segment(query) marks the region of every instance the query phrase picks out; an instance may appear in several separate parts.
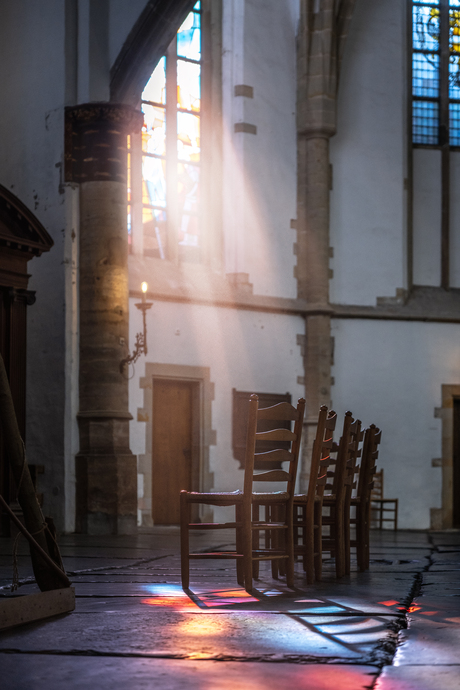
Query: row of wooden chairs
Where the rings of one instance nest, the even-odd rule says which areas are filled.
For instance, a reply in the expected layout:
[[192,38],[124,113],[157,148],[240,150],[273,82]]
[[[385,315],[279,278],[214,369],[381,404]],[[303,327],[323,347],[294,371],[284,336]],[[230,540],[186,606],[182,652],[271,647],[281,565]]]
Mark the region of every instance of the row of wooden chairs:
[[[294,560],[296,555],[301,557],[308,584],[321,579],[323,552],[329,552],[335,557],[337,577],[350,572],[350,547],[356,547],[359,568],[366,569],[369,563],[369,538],[370,494],[381,432],[373,425],[363,433],[360,420],[354,421],[350,412],[345,415],[341,439],[338,444],[332,439],[338,416],[324,406],[320,409],[312,453],[310,476],[307,495],[294,494],[303,424],[305,401],[300,399],[296,407],[284,402],[271,407],[259,409],[257,395],[250,397],[245,459],[244,485],[242,491],[205,493],[182,491],[180,497],[181,533],[181,575],[183,589],[189,589],[190,560],[215,558],[235,559],[237,582],[251,592],[253,579],[258,577],[260,561],[271,561],[272,575],[285,574],[288,587],[294,587]],[[190,553],[189,530],[221,530],[230,528],[236,531],[236,549]],[[227,522],[202,523],[194,520],[198,504],[234,509],[234,518]],[[276,428],[268,431],[257,431],[259,421],[266,425],[267,421],[276,424],[294,422],[293,430]],[[285,484],[284,490],[255,491],[258,482]],[[277,446],[266,452],[256,452],[256,443],[268,441]],[[351,541],[349,526],[354,523],[357,537]],[[274,468],[261,472],[255,472],[255,464]],[[280,468],[283,462],[289,462],[287,471]],[[356,513],[354,518],[349,517],[353,505]],[[361,456],[361,467],[359,471],[358,460]],[[329,528],[329,536],[322,535]],[[259,517],[264,509],[264,520]]]

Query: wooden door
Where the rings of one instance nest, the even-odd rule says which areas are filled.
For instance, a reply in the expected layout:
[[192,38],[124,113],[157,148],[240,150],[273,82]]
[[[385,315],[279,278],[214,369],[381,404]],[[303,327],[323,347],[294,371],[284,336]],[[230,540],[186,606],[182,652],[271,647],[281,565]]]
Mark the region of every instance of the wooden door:
[[155,524],[180,524],[179,494],[182,489],[192,490],[194,467],[194,450],[197,446],[194,442],[196,422],[196,401],[197,383],[172,380],[153,379],[152,449],[152,517]]

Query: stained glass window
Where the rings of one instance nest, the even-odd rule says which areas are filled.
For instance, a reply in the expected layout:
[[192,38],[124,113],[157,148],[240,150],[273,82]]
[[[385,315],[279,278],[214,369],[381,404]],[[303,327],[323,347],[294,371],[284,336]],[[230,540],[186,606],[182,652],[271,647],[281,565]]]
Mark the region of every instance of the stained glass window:
[[412,27],[413,56],[412,61],[412,131],[414,144],[433,146],[440,146],[447,141],[452,146],[460,146],[460,0],[413,0],[412,7],[413,18]]
[[[141,197],[143,237],[143,254],[161,259],[177,257],[184,260],[199,261],[202,241],[201,232],[200,185],[201,171],[201,81],[202,71],[201,2],[197,2],[179,29],[165,56],[161,59],[144,88],[141,99],[141,107],[144,114],[144,123],[139,161],[142,171],[140,182],[142,189]],[[131,173],[128,194],[128,223],[131,227],[131,187],[134,177]],[[134,167],[134,157],[129,150],[129,161]]]

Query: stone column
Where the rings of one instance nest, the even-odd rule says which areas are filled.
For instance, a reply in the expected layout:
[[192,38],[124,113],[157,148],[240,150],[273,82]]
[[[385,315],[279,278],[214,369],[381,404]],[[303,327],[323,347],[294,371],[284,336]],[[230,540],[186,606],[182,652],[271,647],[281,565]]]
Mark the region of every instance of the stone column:
[[125,534],[135,532],[137,509],[137,472],[136,459],[129,447],[128,379],[119,369],[120,360],[125,356],[129,324],[128,299],[128,240],[127,231],[126,144],[127,134],[140,129],[143,115],[129,106],[110,103],[89,103],[66,109],[66,180],[80,183],[79,281],[80,339],[79,358],[79,414],[80,450],[76,457],[77,503],[77,531],[92,534]]
[[297,246],[298,261],[297,268],[298,296],[307,300],[309,307],[305,328],[304,366],[305,372],[306,424],[300,470],[300,491],[305,492],[308,487],[312,446],[316,429],[319,407],[324,404],[330,407],[331,383],[331,334],[329,294],[329,198],[331,183],[329,155],[329,140],[336,130],[336,99],[339,67],[355,0],[301,0],[301,13],[299,27],[297,53],[297,125],[298,139]]

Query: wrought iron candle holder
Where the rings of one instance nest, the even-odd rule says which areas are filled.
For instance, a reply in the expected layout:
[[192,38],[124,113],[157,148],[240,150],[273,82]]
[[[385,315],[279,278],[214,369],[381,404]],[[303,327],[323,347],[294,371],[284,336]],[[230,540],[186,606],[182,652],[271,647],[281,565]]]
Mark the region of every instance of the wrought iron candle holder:
[[150,309],[154,302],[146,302],[146,294],[148,287],[147,283],[143,282],[141,286],[142,292],[142,300],[140,303],[136,303],[135,306],[142,312],[143,318],[143,332],[136,334],[135,344],[133,353],[124,358],[120,363],[120,372],[123,373],[125,366],[135,362],[142,354],[146,355],[148,351],[147,346],[146,312],[146,311]]

